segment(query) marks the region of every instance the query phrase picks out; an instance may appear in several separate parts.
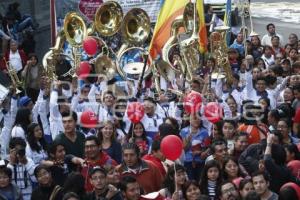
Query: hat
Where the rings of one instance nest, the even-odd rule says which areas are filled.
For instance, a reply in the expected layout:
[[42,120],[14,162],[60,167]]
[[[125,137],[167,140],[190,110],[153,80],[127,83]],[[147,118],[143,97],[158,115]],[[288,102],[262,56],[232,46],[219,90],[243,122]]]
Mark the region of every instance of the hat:
[[94,167],[89,170],[89,176],[91,176],[95,173],[99,171],[100,172],[104,174],[106,177],[107,173],[107,172],[103,167],[97,166]]
[[19,106],[21,107],[25,107],[26,106],[32,101],[31,98],[28,97],[28,96],[24,96],[20,98],[19,101]]

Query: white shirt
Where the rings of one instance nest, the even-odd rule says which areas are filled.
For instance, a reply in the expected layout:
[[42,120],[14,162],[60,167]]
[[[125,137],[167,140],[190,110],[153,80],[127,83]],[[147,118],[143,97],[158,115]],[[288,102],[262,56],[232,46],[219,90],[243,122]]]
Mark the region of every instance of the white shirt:
[[[261,41],[261,44],[264,46],[269,45],[267,46],[272,46],[271,39],[273,37],[268,34],[267,34],[265,35],[264,35]],[[282,46],[282,44],[284,44],[283,36],[282,36],[279,34],[275,33],[275,35],[279,37],[280,46]]]
[[9,58],[10,65],[11,65],[13,69],[15,69],[18,73],[21,69],[22,71],[22,62],[21,57],[18,51],[18,49],[14,54],[11,50],[9,56]]
[[16,137],[20,137],[24,139],[25,140],[26,140],[25,133],[22,127],[15,125],[17,126],[14,126],[12,130],[11,135],[12,138]]

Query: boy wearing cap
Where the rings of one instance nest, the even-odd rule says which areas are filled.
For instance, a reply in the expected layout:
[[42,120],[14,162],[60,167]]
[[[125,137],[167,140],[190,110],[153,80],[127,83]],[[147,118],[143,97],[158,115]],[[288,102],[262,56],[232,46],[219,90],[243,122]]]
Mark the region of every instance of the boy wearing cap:
[[32,101],[32,99],[27,96],[24,96],[20,98],[19,102],[19,106],[24,108],[28,108],[28,109],[32,110],[34,105]]
[[105,200],[121,200],[123,199],[120,192],[117,188],[112,185],[108,185],[107,180],[107,173],[105,169],[101,167],[97,166],[93,168],[92,168],[90,172],[89,173],[90,181],[93,187],[93,191],[87,195],[87,200],[96,200],[100,199]]

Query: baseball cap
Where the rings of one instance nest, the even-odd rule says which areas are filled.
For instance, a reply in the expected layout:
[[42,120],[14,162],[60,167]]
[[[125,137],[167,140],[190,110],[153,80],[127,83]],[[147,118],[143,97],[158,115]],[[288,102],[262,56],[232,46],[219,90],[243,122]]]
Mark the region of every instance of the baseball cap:
[[20,98],[19,101],[19,106],[24,107],[28,105],[32,100],[32,99],[27,96],[24,96]]

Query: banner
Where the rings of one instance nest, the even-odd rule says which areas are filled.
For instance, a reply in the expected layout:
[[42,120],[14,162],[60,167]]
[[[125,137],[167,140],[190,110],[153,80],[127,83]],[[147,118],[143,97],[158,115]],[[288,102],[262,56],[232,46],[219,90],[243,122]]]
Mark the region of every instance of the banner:
[[[104,2],[109,1],[107,0],[55,0],[54,2],[55,6],[56,20],[57,24],[56,25],[57,27],[56,32],[60,31],[63,25],[63,21],[66,14],[69,12],[73,11],[78,13],[83,16],[86,21],[89,22],[93,21],[94,17],[94,15],[99,6]],[[146,11],[150,18],[151,22],[155,23],[160,9],[160,0],[116,0],[121,6],[123,10],[124,16],[130,9],[135,8],[140,8]],[[51,16],[51,17],[55,17],[55,16]]]

